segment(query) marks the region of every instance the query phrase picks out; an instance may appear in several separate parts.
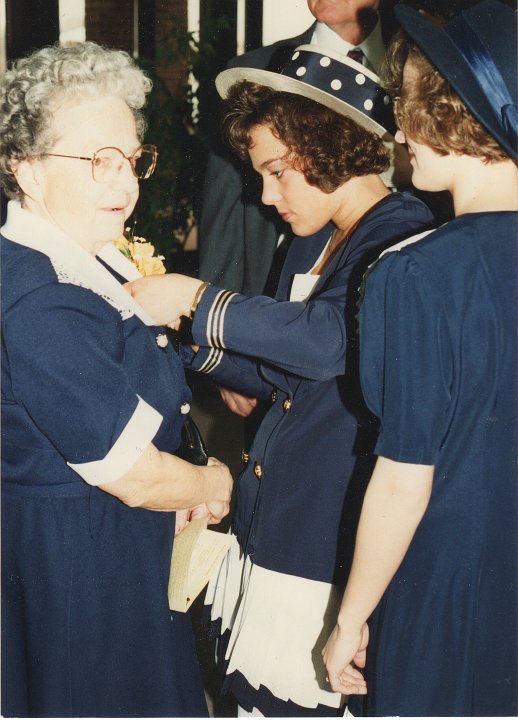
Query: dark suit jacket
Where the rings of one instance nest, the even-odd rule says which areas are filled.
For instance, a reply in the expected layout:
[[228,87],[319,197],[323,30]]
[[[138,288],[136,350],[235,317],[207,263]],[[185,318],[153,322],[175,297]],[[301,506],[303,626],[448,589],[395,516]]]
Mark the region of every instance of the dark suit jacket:
[[[261,190],[260,181],[251,168],[235,158],[220,141],[209,156],[204,188],[204,196],[200,226],[200,277],[222,287],[253,295],[263,292],[281,232],[290,232],[290,228],[280,221],[275,210],[261,205],[260,196]],[[311,40],[314,25],[302,34],[249,52],[230,61],[227,67],[248,67],[278,71],[287,63],[292,49]]]

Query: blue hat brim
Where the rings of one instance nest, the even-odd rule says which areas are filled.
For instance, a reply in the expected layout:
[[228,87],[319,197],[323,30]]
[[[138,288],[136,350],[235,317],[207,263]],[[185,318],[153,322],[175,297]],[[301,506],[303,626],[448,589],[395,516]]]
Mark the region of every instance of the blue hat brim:
[[[457,45],[441,26],[435,25],[424,15],[412,7],[400,4],[395,9],[396,16],[402,28],[413,40],[437,69],[448,81],[473,115],[509,154],[513,159],[518,160],[518,149],[510,140],[495,117],[495,110],[477,82],[474,71]],[[516,30],[511,31],[516,25],[516,15],[511,8],[498,0],[487,0],[462,13],[465,19],[474,26],[489,52],[494,58],[515,103],[517,98],[516,45]]]

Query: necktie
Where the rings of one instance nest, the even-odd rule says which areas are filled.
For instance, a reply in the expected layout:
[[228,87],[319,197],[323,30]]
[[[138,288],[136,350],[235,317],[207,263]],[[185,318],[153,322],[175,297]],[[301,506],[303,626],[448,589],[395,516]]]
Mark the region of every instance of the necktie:
[[365,56],[361,48],[355,48],[348,51],[347,55],[352,59],[360,64],[364,64]]

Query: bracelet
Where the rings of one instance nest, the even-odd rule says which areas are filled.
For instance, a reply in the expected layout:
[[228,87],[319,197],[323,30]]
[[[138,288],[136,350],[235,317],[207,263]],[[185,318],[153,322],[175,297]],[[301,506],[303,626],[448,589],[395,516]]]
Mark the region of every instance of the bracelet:
[[198,288],[193,299],[193,301],[190,308],[189,319],[193,320],[192,319],[200,301],[203,293],[210,284],[209,282],[203,282]]

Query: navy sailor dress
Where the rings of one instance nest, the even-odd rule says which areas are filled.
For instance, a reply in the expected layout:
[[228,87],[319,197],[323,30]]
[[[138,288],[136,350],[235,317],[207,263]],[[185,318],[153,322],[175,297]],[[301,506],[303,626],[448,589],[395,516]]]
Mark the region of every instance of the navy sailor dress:
[[217,577],[209,585],[206,601],[227,642],[227,674],[225,684],[245,710],[256,709],[268,716],[337,714],[342,703],[342,696],[329,690],[320,653],[334,622],[342,588],[347,577],[352,545],[364,488],[372,468],[377,425],[362,401],[358,377],[357,292],[364,271],[386,246],[422,229],[432,221],[427,207],[407,194],[391,194],[369,211],[345,245],[339,249],[320,277],[306,299],[292,295],[294,277],[311,272],[334,230],[328,225],[313,236],[292,240],[275,299],[263,296],[249,297],[208,286],[194,315],[192,334],[200,349],[195,356],[184,349],[186,363],[224,385],[264,400],[266,410],[237,483],[235,512],[231,524],[235,542]]

